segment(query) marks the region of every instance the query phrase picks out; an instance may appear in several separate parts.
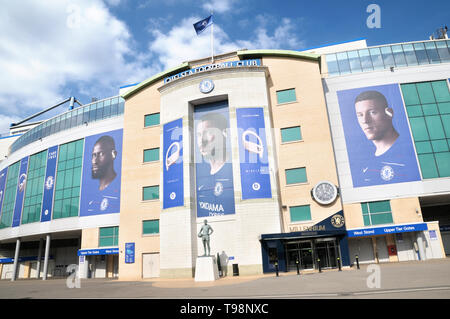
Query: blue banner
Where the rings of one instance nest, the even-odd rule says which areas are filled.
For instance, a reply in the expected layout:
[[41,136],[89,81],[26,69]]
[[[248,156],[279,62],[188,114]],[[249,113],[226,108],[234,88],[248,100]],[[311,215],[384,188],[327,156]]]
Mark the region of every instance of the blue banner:
[[196,184],[197,210],[197,217],[206,217],[227,215],[235,213],[234,189],[233,182],[233,175],[229,128],[229,110],[227,101],[212,103],[196,107],[194,111],[195,141]]
[[89,216],[103,214],[116,213],[120,212],[121,165],[122,159],[122,141],[123,129],[107,132],[91,136],[85,138],[85,143],[83,169],[82,184],[80,206],[80,216]]
[[132,243],[125,243],[125,263],[134,263],[135,261],[135,244],[134,242]]
[[428,230],[427,223],[418,223],[420,224],[397,225],[372,228],[368,228],[349,230],[347,232],[347,237],[356,237],[369,236],[382,235],[394,233],[414,232],[419,231],[423,231]]
[[21,161],[20,165],[18,183],[17,187],[16,198],[12,223],[12,227],[16,227],[20,225],[21,219],[21,215],[23,206],[23,202],[26,185],[27,179],[27,175],[28,163],[29,157],[24,157]]
[[264,114],[263,108],[236,108],[238,133],[240,164],[241,183],[242,191],[242,199],[267,198],[272,198],[271,190],[269,168],[268,161],[267,144],[265,131]]
[[337,92],[342,122],[353,183],[353,187],[359,187],[407,182],[420,180],[420,175],[405,110],[399,88],[397,84],[384,85],[346,90]]
[[182,123],[182,119],[178,119],[171,122],[164,124],[163,129],[163,205],[163,209],[180,206],[184,205],[183,173],[183,146]]
[[1,218],[1,212],[4,196],[5,189],[7,176],[8,166],[1,171],[0,172],[0,220]]
[[48,148],[47,159],[46,172],[44,185],[43,200],[41,214],[41,222],[46,222],[51,220],[52,212],[52,208],[54,192],[55,179],[57,159],[58,149],[58,145]]
[[119,249],[117,248],[107,248],[105,249],[82,249],[78,250],[77,255],[80,256],[86,256],[105,255],[110,255],[119,254]]

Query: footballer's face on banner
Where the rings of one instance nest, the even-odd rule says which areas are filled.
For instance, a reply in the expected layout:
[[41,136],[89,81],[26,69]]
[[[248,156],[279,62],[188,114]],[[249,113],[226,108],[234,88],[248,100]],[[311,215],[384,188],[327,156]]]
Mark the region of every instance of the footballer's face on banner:
[[100,179],[104,177],[110,168],[113,164],[113,152],[114,150],[109,147],[107,147],[101,143],[97,143],[94,147],[92,153],[92,179]]
[[202,121],[198,124],[196,133],[197,137],[197,144],[200,154],[206,159],[223,159],[223,151],[226,142],[224,138],[223,133],[220,129],[211,124],[211,122],[206,120],[207,121]]
[[391,131],[393,128],[392,122],[392,118],[393,112],[391,108],[387,108],[381,105],[378,101],[374,100],[365,100],[355,103],[356,115],[360,126],[366,136],[368,140],[382,140],[386,133]]

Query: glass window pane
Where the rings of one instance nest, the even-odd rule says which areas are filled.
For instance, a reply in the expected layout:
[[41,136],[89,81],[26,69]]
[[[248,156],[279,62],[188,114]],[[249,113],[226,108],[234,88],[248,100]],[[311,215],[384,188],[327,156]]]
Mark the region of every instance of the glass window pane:
[[338,62],[338,64],[341,76],[343,74],[349,74],[350,72],[350,66],[346,52],[341,52],[336,54]]
[[430,139],[444,139],[445,137],[443,126],[441,121],[440,116],[428,116],[430,117],[425,117],[425,119],[430,137]]
[[298,206],[290,207],[290,216],[291,222],[304,221],[311,220],[311,216],[310,205],[304,205],[302,206]]
[[416,117],[423,116],[422,108],[421,105],[415,105],[411,106],[407,106],[407,112],[409,117]]
[[445,41],[437,41],[436,44],[437,50],[440,57],[441,62],[449,62],[450,60],[450,53]]
[[450,100],[450,93],[448,88],[447,81],[443,80],[445,81],[434,81],[431,83],[434,93],[437,102],[449,102]]
[[417,83],[417,89],[421,103],[423,104],[434,103],[436,102],[434,96],[432,88],[430,82],[426,82],[422,83]]
[[301,183],[307,182],[306,171],[306,169],[304,168],[296,168],[294,169],[288,169],[284,172],[286,172],[286,183],[288,184]]
[[390,224],[393,223],[392,214],[390,213],[386,213],[388,214],[377,214],[371,215],[372,225]]
[[418,142],[415,144],[417,153],[418,154],[432,153],[433,151],[431,145],[431,143],[427,141],[423,142]]
[[441,177],[446,177],[450,176],[450,152],[445,152],[443,153],[436,153],[435,156],[437,166],[440,178]]
[[424,115],[437,115],[438,113],[438,109],[437,104],[433,103],[434,104],[423,104],[422,107]]
[[375,213],[384,212],[389,212],[391,211],[390,202],[388,201],[378,201],[376,202],[370,202],[369,205],[369,209],[371,214]]
[[384,64],[382,58],[380,50],[380,48],[370,48],[369,50],[371,57],[374,69],[376,70],[378,69],[382,69],[384,68]]
[[363,215],[368,214],[369,212],[369,210],[368,203],[361,203]]
[[298,125],[297,127],[285,128],[281,129],[281,132],[282,142],[285,142],[298,141],[302,139],[300,127]]
[[349,60],[351,72],[355,73],[356,72],[360,72],[362,71],[360,59],[358,53],[358,51],[350,51],[348,52],[347,52]]
[[411,128],[413,135],[414,141],[425,141],[429,140],[429,137],[426,124],[424,118],[420,117],[416,118],[411,118],[410,120]]
[[143,234],[158,234],[159,232],[159,220],[153,220],[149,221],[143,221]]
[[149,200],[158,199],[159,197],[159,186],[151,186],[147,187],[144,187],[143,190],[143,200]]
[[152,149],[144,150],[144,162],[159,161],[159,148],[154,148],[156,149]]
[[438,177],[438,173],[436,165],[433,154],[421,154],[423,155],[418,155],[419,163],[421,168],[423,179],[429,178],[434,178]]
[[406,106],[411,105],[415,105],[420,104],[420,102],[419,98],[415,84],[402,84],[401,87],[405,104]]
[[450,138],[450,115],[442,115],[442,121],[446,137],[446,138]]
[[103,227],[105,228],[100,228],[100,233],[99,231],[100,237],[109,236],[113,236],[114,232],[114,227]]
[[430,61],[430,63],[440,63],[440,59],[434,42],[426,42],[425,44],[426,52]]
[[155,114],[151,114],[145,115],[145,127],[157,125],[161,124],[160,123],[160,114],[158,113],[153,113]]
[[337,59],[335,54],[327,54],[326,57],[326,59],[328,70],[329,75],[339,74],[339,71],[337,63]]
[[446,139],[442,139],[444,140],[435,140],[431,141],[433,152],[445,152],[449,151],[448,146]]
[[280,104],[284,103],[295,102],[296,100],[296,98],[295,89],[289,89],[287,90],[277,91],[277,103]]
[[380,48],[385,67],[388,68],[395,65],[394,57],[392,53],[391,48],[390,46],[386,46]]
[[394,55],[395,65],[398,66],[406,66],[406,61],[404,53],[403,55],[403,50],[401,45],[393,45],[392,48],[392,52]]
[[363,71],[369,71],[373,70],[373,67],[369,52],[369,50],[368,49],[358,50],[360,56],[361,64]]
[[365,226],[370,226],[371,224],[370,219],[370,215],[363,215],[364,225]]
[[404,44],[406,45],[402,45],[405,55],[408,66],[415,65],[417,65],[418,64],[415,52],[412,44]]
[[419,64],[429,64],[429,62],[425,48],[423,43],[414,43],[414,48],[417,58]]

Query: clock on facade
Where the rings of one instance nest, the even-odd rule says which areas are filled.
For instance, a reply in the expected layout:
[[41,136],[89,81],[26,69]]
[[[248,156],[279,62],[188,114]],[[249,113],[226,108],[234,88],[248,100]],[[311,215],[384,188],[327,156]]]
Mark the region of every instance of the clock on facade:
[[336,199],[338,195],[338,191],[336,186],[332,183],[328,181],[322,181],[318,183],[317,183],[311,192],[312,194],[313,199],[317,201],[318,203],[323,205],[327,205],[331,203]]
[[199,85],[200,90],[201,92],[206,94],[211,92],[214,88],[214,84],[212,80],[208,79],[204,79],[206,80],[201,81]]

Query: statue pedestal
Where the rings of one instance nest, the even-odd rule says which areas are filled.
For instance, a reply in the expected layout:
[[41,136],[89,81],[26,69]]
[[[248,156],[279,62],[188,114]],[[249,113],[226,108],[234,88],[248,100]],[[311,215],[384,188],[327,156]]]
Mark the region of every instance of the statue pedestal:
[[218,266],[216,260],[214,256],[198,256],[196,262],[195,277],[195,281],[214,281],[218,279],[219,279],[218,268]]

